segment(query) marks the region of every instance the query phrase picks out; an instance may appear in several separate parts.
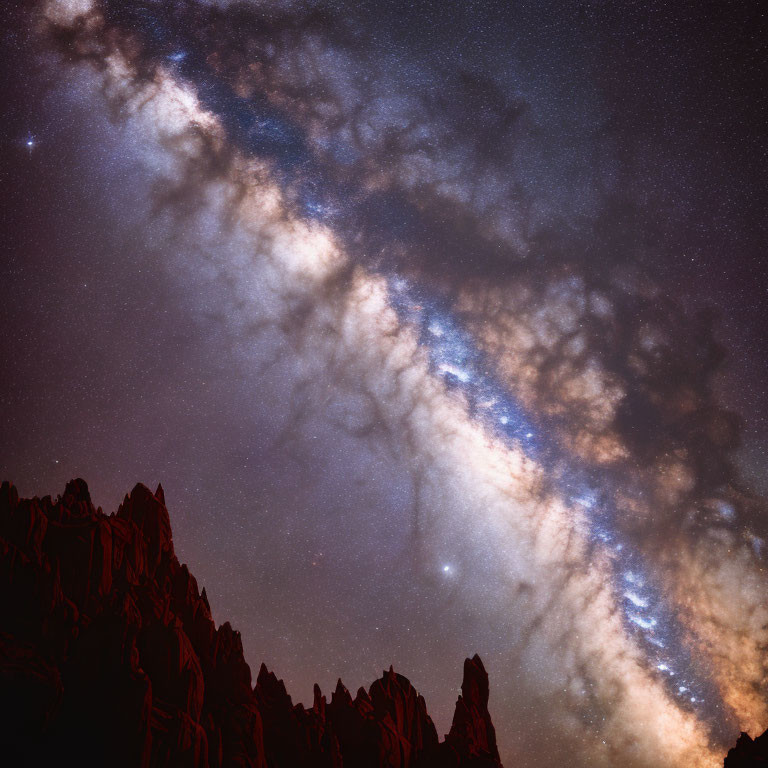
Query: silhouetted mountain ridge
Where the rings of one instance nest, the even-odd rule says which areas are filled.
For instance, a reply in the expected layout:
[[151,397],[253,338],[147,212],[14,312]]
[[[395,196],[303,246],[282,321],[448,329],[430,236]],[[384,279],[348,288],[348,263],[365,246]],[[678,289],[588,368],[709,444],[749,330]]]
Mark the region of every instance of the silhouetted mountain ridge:
[[68,482],[63,497],[20,499],[14,486],[5,481],[0,489],[0,763],[17,766],[77,763],[81,766],[163,766],[267,768],[501,768],[488,706],[489,678],[478,655],[465,661],[462,688],[450,732],[441,743],[424,701],[407,679],[390,668],[366,690],[361,687],[354,698],[339,680],[329,702],[316,685],[311,709],[293,703],[282,681],[262,664],[254,687],[239,635],[228,623],[215,627],[205,591],[175,556],[163,490],[137,485],[111,516],[93,507],[85,480]]

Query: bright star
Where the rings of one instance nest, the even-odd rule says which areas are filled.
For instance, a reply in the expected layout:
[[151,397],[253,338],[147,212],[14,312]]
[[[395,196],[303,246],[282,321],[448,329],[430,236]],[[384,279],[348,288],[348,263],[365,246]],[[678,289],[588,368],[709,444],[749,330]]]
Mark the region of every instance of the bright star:
[[652,618],[647,619],[641,616],[636,615],[632,614],[628,614],[628,618],[635,624],[645,630],[651,629],[657,625],[656,619],[651,617]]
[[438,372],[444,375],[449,374],[457,379],[462,383],[466,383],[470,380],[471,376],[468,372],[456,366],[449,363],[443,363],[438,366]]
[[637,574],[631,571],[627,571],[624,575],[624,579],[628,582],[637,586],[641,588],[644,584],[643,579]]
[[650,602],[645,598],[633,592],[627,591],[629,592],[625,592],[625,598],[629,600],[631,603],[637,607],[643,608],[647,608]]

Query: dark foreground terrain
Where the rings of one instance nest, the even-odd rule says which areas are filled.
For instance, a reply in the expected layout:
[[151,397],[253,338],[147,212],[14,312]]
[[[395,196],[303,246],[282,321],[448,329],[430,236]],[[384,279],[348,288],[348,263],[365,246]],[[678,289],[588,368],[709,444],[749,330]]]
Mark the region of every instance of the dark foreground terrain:
[[16,489],[6,481],[0,489],[0,765],[157,766],[287,768],[317,767],[488,768],[501,766],[488,707],[489,680],[479,656],[465,661],[462,687],[450,732],[441,743],[423,699],[406,678],[390,669],[367,690],[361,688],[354,698],[339,680],[329,702],[316,685],[312,708],[294,705],[282,682],[262,664],[254,686],[239,634],[227,623],[215,628],[205,591],[174,554],[170,522],[161,486],[155,493],[138,484],[113,516],[93,507],[85,481],[71,480],[61,498],[19,499]]
[[[61,498],[20,499],[14,486],[6,482],[0,488],[0,766],[116,766],[214,768],[501,768],[494,729],[488,709],[489,680],[479,656],[465,660],[462,685],[450,731],[441,742],[422,698],[405,677],[391,670],[353,697],[339,680],[329,702],[316,685],[312,708],[294,705],[282,682],[262,664],[254,686],[239,635],[227,622],[216,629],[204,589],[200,594],[195,578],[176,558],[163,492],[137,485],[115,514],[107,515],[93,506],[85,480],[71,480]],[[744,733],[725,759],[725,768],[768,768],[768,732],[754,740]]]
[[768,768],[768,730],[762,735],[753,740],[748,734],[742,733],[735,747],[729,751],[724,763],[725,768]]

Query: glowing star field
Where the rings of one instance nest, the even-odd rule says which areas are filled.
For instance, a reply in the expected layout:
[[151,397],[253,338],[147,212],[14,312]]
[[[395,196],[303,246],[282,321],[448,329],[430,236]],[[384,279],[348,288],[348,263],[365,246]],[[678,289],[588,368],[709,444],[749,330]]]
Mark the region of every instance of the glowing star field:
[[8,429],[0,464],[26,493],[48,493],[78,474],[91,479],[93,498],[111,504],[137,479],[162,484],[182,516],[173,522],[177,549],[242,636],[250,665],[264,658],[306,702],[315,679],[327,690],[340,675],[352,689],[390,662],[407,673],[429,702],[439,733],[447,731],[456,693],[447,671],[461,655],[481,654],[493,682],[491,706],[505,766],[717,767],[741,729],[756,735],[768,727],[768,575],[764,572],[766,412],[764,209],[755,196],[765,164],[765,101],[748,55],[723,54],[717,41],[730,38],[751,51],[750,7],[733,7],[725,19],[676,4],[347,3],[340,0],[49,0],[15,6],[6,39],[17,103],[4,134],[14,160],[6,174],[14,254],[6,266],[8,388],[1,410]]

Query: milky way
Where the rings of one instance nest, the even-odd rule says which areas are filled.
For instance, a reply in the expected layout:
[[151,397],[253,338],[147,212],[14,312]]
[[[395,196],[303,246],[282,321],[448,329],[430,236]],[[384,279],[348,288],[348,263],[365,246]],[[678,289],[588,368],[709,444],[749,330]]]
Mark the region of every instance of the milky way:
[[[83,180],[83,200],[47,240],[76,246],[52,269],[73,294],[29,323],[34,339],[55,338],[49,359],[72,367],[57,390],[42,383],[15,421],[16,445],[2,457],[24,493],[51,492],[58,476],[85,475],[105,506],[137,480],[164,482],[181,554],[208,590],[215,611],[241,629],[251,665],[266,659],[302,698],[316,679],[326,688],[340,675],[354,688],[391,661],[424,692],[442,730],[454,697],[450,673],[464,653],[480,652],[492,676],[492,711],[506,765],[715,766],[739,728],[758,732],[768,724],[764,692],[768,659],[768,581],[764,577],[762,501],[738,476],[740,417],[722,403],[717,377],[723,358],[712,313],[666,281],[676,231],[696,208],[673,150],[653,163],[656,145],[633,124],[632,109],[614,111],[610,87],[592,88],[591,5],[511,10],[503,3],[364,9],[342,3],[48,0],[23,15],[47,87],[44,128],[19,135],[20,163],[44,157],[47,134],[77,155],[51,189]],[[19,362],[17,390],[38,363]],[[62,113],[80,128],[53,128]],[[87,298],[89,281],[105,299]]]

